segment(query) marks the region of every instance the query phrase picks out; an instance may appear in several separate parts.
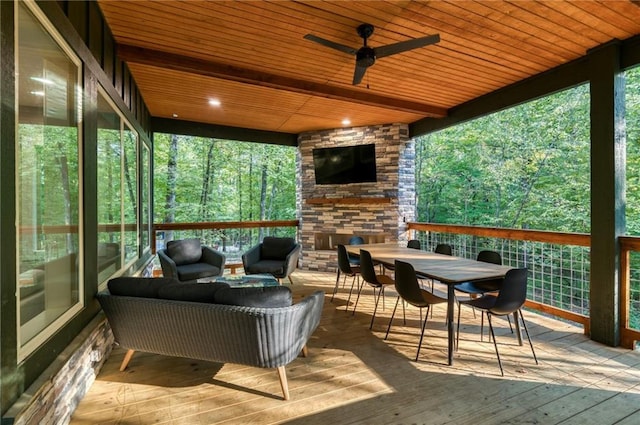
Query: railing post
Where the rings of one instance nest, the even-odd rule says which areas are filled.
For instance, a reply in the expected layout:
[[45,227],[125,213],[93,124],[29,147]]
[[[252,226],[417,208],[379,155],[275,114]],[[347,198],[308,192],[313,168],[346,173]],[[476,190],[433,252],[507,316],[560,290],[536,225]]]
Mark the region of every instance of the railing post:
[[629,319],[630,311],[629,307],[630,299],[630,252],[628,248],[621,243],[620,262],[620,282],[621,286],[620,291],[620,307],[622,334],[621,345],[626,348],[633,348],[634,341],[625,337],[624,329],[628,329],[630,323]]
[[157,238],[155,225],[152,225],[151,238],[150,236],[151,244],[151,252],[154,256],[156,253],[156,238]]
[[624,83],[620,67],[620,42],[613,41],[588,52],[589,63],[591,123],[591,249],[590,296],[591,336],[593,340],[612,346],[618,346],[620,342],[620,255],[618,243],[618,237],[624,234],[625,227],[624,195],[626,167],[626,146],[624,118],[625,114]]

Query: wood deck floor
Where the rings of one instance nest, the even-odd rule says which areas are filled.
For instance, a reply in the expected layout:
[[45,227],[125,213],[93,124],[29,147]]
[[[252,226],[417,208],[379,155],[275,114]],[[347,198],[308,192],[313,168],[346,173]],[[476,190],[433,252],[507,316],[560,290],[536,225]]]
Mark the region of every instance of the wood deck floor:
[[125,372],[117,371],[125,350],[116,348],[75,412],[71,424],[312,424],[598,424],[640,424],[640,353],[602,345],[587,339],[579,327],[530,312],[524,312],[540,364],[536,366],[528,346],[519,346],[505,321],[497,319],[495,323],[505,376],[501,378],[492,342],[479,340],[479,316],[475,319],[470,309],[463,309],[460,346],[452,366],[446,366],[446,329],[444,325],[445,305],[436,306],[428,324],[419,361],[413,362],[419,336],[417,308],[407,307],[407,327],[397,314],[388,340],[383,340],[395,297],[387,297],[385,310],[377,316],[373,331],[368,330],[373,306],[371,288],[364,289],[355,317],[344,312],[349,288],[341,288],[332,304],[328,301],[335,281],[335,274],[295,271],[293,288],[295,301],[318,289],[328,293],[321,323],[308,345],[309,358],[300,357],[286,367],[291,397],[290,401],[283,401],[276,371],[229,364],[219,364],[140,353],[136,353]]

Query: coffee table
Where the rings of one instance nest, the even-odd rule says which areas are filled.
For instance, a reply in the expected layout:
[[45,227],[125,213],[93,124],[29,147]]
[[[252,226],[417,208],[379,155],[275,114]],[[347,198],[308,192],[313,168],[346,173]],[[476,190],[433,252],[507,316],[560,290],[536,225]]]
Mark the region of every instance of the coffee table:
[[269,274],[253,274],[249,275],[230,275],[218,277],[212,281],[216,282],[228,283],[231,287],[260,287],[279,286],[278,280]]

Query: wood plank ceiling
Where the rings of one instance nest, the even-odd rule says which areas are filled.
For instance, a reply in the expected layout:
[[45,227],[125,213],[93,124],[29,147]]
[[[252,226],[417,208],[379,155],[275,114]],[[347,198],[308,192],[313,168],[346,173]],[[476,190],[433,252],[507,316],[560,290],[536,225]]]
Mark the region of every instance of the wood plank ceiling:
[[[352,126],[392,123],[411,123],[423,118],[444,116],[450,108],[585,55],[587,50],[617,38],[622,40],[640,33],[640,6],[632,0],[580,1],[543,0],[539,1],[229,1],[98,1],[118,45],[118,53],[127,63],[152,116],[228,126],[292,133],[341,127],[342,119],[349,119]],[[437,33],[441,39],[439,43],[379,59],[367,71],[361,85],[352,85],[355,57],[302,38],[307,33],[358,49],[363,42],[354,29],[363,22],[374,24],[375,31],[368,41],[370,48]],[[210,99],[219,99],[220,107],[209,106]]]

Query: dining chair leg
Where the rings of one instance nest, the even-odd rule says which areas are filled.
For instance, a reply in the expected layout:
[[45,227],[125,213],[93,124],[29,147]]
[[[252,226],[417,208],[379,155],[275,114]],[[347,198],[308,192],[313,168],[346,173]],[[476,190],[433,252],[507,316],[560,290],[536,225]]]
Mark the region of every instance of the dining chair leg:
[[521,308],[519,311],[520,320],[522,321],[523,326],[525,330],[525,333],[529,342],[532,352],[534,359],[536,364],[539,364],[537,359],[531,339],[527,328],[526,323],[523,318]]
[[[392,323],[398,304],[399,300],[400,302],[400,298],[398,295],[392,314],[391,318],[390,318],[386,333],[384,339],[385,340],[386,340],[389,334]],[[404,300],[403,302],[403,309],[404,307]]]
[[[339,282],[340,276],[341,274],[340,269],[338,269],[336,281],[336,283],[333,290],[331,300],[330,298],[330,302],[333,302],[334,297],[338,290],[339,286]],[[344,285],[344,280],[343,282],[343,287]],[[346,281],[346,275],[344,278],[345,278]]]
[[[354,286],[355,282],[356,284],[356,278],[359,285],[359,277],[356,273],[353,277],[351,287],[349,293],[348,299],[346,305],[346,310],[348,310],[348,308],[352,294]],[[346,276],[345,279],[346,281]]]
[[[352,315],[355,315],[356,310],[360,295],[363,288],[365,282],[364,279],[361,280],[358,286],[358,291],[356,300],[353,311]],[[348,305],[347,308],[346,310],[348,310]]]
[[491,314],[488,312],[486,312],[487,317],[490,330],[491,336],[493,340],[496,353],[501,373],[502,376],[504,376],[503,367],[502,369],[501,360],[499,354],[497,343],[492,325],[491,318]]
[[459,340],[460,324],[461,308],[461,304],[458,303],[458,307],[457,324],[456,333],[455,348],[456,352],[458,350]]
[[[417,362],[418,360],[422,342],[423,340],[424,333],[428,319],[429,312],[430,308],[430,305],[427,305],[426,309],[427,309],[422,326],[420,340],[419,339],[419,344],[417,350],[415,361]],[[420,308],[420,311],[422,311],[422,308]]]
[[[484,331],[484,314],[482,314],[481,317],[481,341],[483,341]],[[475,309],[474,310],[475,312]]]
[[373,315],[372,318],[369,329],[371,330],[373,327],[374,322],[377,309],[379,302],[381,296],[383,296],[383,292],[384,286],[380,286],[377,297],[376,297]]

